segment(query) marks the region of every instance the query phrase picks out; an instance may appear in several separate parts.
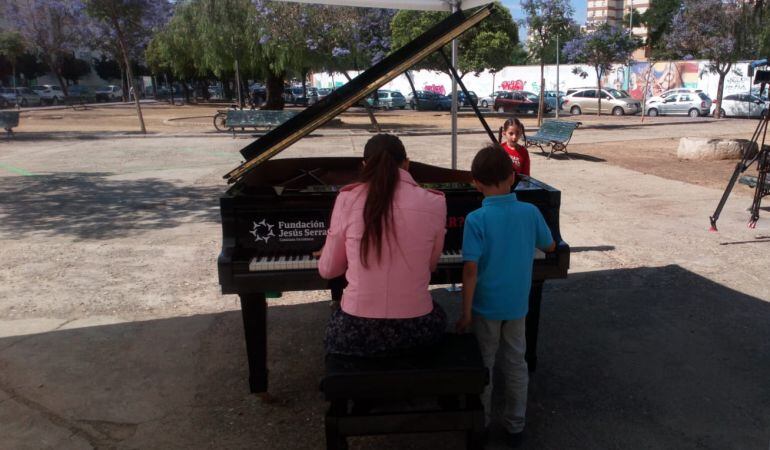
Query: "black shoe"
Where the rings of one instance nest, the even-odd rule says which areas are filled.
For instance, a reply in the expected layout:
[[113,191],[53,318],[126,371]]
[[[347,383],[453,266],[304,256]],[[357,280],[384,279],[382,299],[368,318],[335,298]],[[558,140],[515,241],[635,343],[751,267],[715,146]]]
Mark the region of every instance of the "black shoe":
[[506,432],[506,434],[508,445],[512,448],[519,448],[523,444],[524,438],[524,433],[523,431],[516,433]]

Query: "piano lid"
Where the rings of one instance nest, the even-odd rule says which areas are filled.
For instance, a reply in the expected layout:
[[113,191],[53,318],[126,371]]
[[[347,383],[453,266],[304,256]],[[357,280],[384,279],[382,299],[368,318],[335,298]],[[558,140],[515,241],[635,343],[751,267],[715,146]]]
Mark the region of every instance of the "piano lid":
[[228,183],[236,182],[252,168],[269,159],[324,124],[380,87],[476,25],[491,14],[492,5],[486,5],[471,13],[459,11],[451,15],[415,39],[364,72],[320,101],[306,109],[242,149],[241,154],[246,158],[245,162],[224,176]]

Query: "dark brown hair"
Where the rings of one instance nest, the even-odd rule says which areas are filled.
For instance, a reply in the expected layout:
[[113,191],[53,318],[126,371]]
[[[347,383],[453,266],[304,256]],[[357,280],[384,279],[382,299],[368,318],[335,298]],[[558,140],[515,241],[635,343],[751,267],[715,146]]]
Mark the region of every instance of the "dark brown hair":
[[386,134],[377,134],[366,143],[364,150],[364,166],[361,173],[361,182],[368,184],[368,192],[363,212],[364,228],[360,246],[361,262],[363,267],[368,267],[368,257],[373,245],[378,262],[381,256],[383,236],[393,231],[392,224],[392,204],[396,188],[399,181],[399,166],[408,158],[403,144],[398,137]]
[[510,158],[500,145],[496,144],[490,144],[479,151],[472,161],[471,170],[472,177],[479,182],[488,186],[494,186],[506,180],[514,173]]
[[516,117],[511,117],[505,121],[503,125],[499,131],[498,142],[502,143],[502,135],[509,127],[514,125],[518,127],[521,131],[521,136],[526,143],[526,137],[525,128],[522,122]]

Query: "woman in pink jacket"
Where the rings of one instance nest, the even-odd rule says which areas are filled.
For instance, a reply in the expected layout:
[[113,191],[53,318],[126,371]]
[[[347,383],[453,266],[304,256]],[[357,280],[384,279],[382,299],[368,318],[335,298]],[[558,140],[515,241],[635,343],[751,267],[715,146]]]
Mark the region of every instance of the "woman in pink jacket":
[[446,314],[433,300],[428,290],[431,272],[436,268],[443,247],[446,217],[446,203],[443,193],[421,188],[408,172],[409,163],[403,143],[396,136],[381,134],[373,137],[366,144],[360,182],[341,189],[335,203],[329,228],[318,266],[322,278],[334,278],[344,274],[348,282],[343,294],[341,308],[333,313],[326,331],[325,346],[328,353],[358,356],[386,356],[433,344],[440,340],[446,327]]

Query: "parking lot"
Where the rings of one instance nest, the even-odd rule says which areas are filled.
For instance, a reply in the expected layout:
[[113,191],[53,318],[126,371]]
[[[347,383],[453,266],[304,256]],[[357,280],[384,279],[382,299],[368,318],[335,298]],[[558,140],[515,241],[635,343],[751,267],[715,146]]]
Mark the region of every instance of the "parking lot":
[[[186,447],[314,449],[323,447],[325,403],[318,392],[323,358],[321,341],[328,312],[328,291],[290,292],[270,302],[268,335],[271,392],[277,401],[266,404],[248,392],[245,352],[237,297],[220,295],[215,262],[221,245],[218,198],[227,187],[221,177],[242,160],[238,151],[254,139],[251,132],[217,133],[210,120],[217,107],[146,104],[145,113],[149,134],[141,137],[131,105],[103,105],[79,111],[68,109],[24,110],[15,138],[0,140],[0,414],[0,448],[181,448]],[[770,265],[770,212],[765,208],[757,230],[745,228],[751,191],[740,185],[727,204],[717,234],[705,231],[735,161],[680,161],[675,157],[679,138],[685,136],[749,138],[757,122],[739,119],[608,117],[584,116],[574,136],[569,157],[532,154],[532,175],[562,191],[560,231],[572,248],[570,278],[546,283],[541,321],[539,366],[531,381],[526,448],[715,448],[767,449],[770,442],[770,328],[770,279],[763,270]],[[449,114],[445,112],[378,111],[380,127],[401,136],[412,160],[443,166],[450,162]],[[360,156],[371,126],[364,110],[352,108],[336,122],[299,141],[279,157]],[[463,448],[462,435],[442,434],[357,438],[350,448],[377,449]],[[458,168],[467,169],[476,150],[489,141],[475,117],[464,111],[459,119]],[[433,296],[455,315],[460,296],[436,287]],[[491,129],[497,130],[505,116],[488,113]],[[527,132],[535,130],[535,118],[526,117]],[[504,448],[494,434],[490,448]]]

